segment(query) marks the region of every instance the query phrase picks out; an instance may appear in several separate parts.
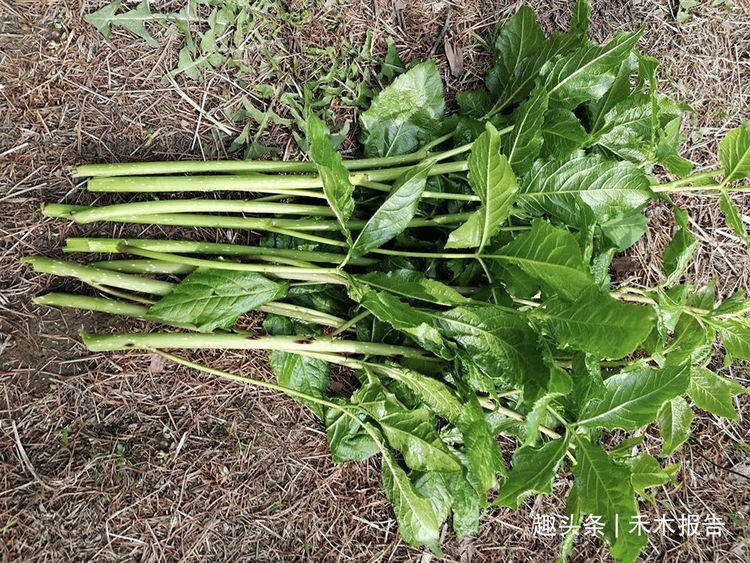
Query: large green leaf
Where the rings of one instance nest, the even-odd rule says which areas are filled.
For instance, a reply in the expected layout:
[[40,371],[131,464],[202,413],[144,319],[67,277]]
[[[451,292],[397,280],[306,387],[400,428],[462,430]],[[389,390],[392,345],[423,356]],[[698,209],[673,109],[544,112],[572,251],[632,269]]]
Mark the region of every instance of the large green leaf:
[[514,172],[519,176],[527,172],[538,155],[543,143],[542,126],[548,106],[548,96],[544,88],[536,90],[529,99],[521,103],[515,113],[513,130],[503,140],[503,152],[506,156]]
[[444,337],[453,340],[467,353],[473,363],[487,376],[494,380],[508,384],[520,386],[524,389],[524,398],[532,403],[549,382],[549,370],[543,363],[538,349],[536,336],[523,317],[492,305],[487,304],[457,307],[435,316]]
[[575,501],[578,509],[581,513],[599,515],[604,526],[604,537],[611,546],[611,554],[616,560],[634,562],[641,550],[647,543],[647,535],[640,535],[635,531],[631,532],[631,518],[639,513],[633,486],[631,482],[631,469],[613,460],[599,444],[594,444],[584,437],[576,435],[577,447],[575,453],[577,463],[571,468],[575,479],[576,496]]
[[408,71],[398,77],[374,98],[369,109],[360,115],[362,131],[361,140],[364,146],[365,155],[369,157],[390,156],[413,152],[422,144],[432,138],[440,128],[444,110],[443,87],[437,67],[433,59],[416,65]]
[[404,302],[394,295],[386,292],[372,290],[365,286],[364,292],[350,289],[350,296],[374,315],[378,319],[389,324],[394,328],[408,335],[424,348],[436,354],[449,359],[451,355],[447,349],[439,331],[434,325],[433,316],[421,311]]
[[674,214],[676,222],[679,227],[663,254],[663,259],[665,279],[663,283],[664,287],[670,285],[677,281],[686,268],[698,245],[697,241],[687,227],[687,211],[674,207]]
[[234,325],[240,315],[266,303],[285,296],[288,289],[288,283],[271,281],[258,273],[228,270],[220,270],[200,268],[186,277],[167,294],[147,310],[150,317],[175,323],[194,325],[203,331],[212,331],[218,328],[229,328]]
[[385,272],[375,271],[360,275],[352,276],[356,281],[364,283],[375,289],[382,289],[403,297],[443,305],[458,305],[468,302],[468,298],[464,297],[453,288],[438,281],[425,277],[424,273],[406,269],[396,269]]
[[516,450],[513,455],[513,464],[507,480],[501,485],[499,495],[494,504],[509,507],[516,511],[524,497],[534,493],[551,493],[553,481],[559,467],[568,449],[569,439],[565,437],[550,441],[539,447],[525,446]]
[[309,110],[307,120],[307,140],[309,147],[310,158],[314,162],[323,183],[323,192],[340,225],[342,231],[349,242],[351,242],[350,232],[346,224],[354,210],[353,187],[349,179],[349,172],[344,166],[341,154],[336,151],[329,137],[327,128],[323,122]]
[[[281,351],[270,351],[268,357],[271,368],[276,376],[278,383],[283,386],[292,389],[317,397],[323,397],[329,384],[330,371],[327,362],[314,358]],[[298,399],[309,407],[319,418],[324,419],[324,412],[322,406],[317,403],[308,402]]]
[[591,286],[582,292],[575,301],[569,302],[559,299],[554,299],[546,303],[544,312],[539,315],[545,319],[558,343],[563,346],[569,346],[603,357],[618,359],[632,353],[649,334],[655,326],[655,317],[652,308],[619,301]]
[[463,405],[452,390],[443,382],[425,375],[416,371],[399,366],[387,365],[377,365],[377,371],[384,374],[390,378],[401,383],[407,387],[418,397],[434,412],[453,424],[457,424],[463,411]]
[[679,365],[656,369],[647,367],[624,372],[610,377],[604,381],[605,393],[601,398],[591,400],[584,408],[579,418],[578,425],[587,428],[605,427],[608,431],[617,428],[625,430],[635,430],[654,421],[658,411],[663,403],[684,393],[690,380],[689,366]]
[[495,42],[496,55],[493,67],[489,72],[486,80],[488,89],[498,97],[498,110],[521,99],[530,91],[539,70],[547,59],[544,53],[545,35],[537,21],[535,12],[524,4],[503,26]]
[[683,397],[677,396],[663,404],[657,415],[657,420],[663,440],[661,455],[665,456],[669,455],[690,437],[690,427],[693,417],[692,411]]
[[427,180],[427,174],[435,161],[428,160],[408,169],[394,182],[391,192],[382,205],[374,212],[361,231],[352,248],[352,256],[361,256],[379,247],[404,231],[414,216]]
[[722,416],[737,421],[738,415],[732,397],[739,394],[746,393],[747,389],[735,381],[721,376],[704,367],[693,367],[690,382],[687,392],[695,405],[718,416]]
[[586,101],[598,98],[604,95],[612,83],[622,61],[628,57],[641,35],[642,31],[630,33],[621,33],[604,46],[591,43],[585,45],[568,54],[547,63],[541,71],[551,102],[571,109]]
[[641,453],[626,461],[629,463],[631,471],[631,483],[638,494],[647,499],[652,500],[646,492],[647,488],[659,486],[671,481],[675,481],[675,474],[679,466],[675,464],[662,468],[657,460],[652,456],[646,453]]
[[732,182],[750,176],[750,121],[747,121],[738,127],[728,132],[719,145],[719,156],[724,172],[724,183]]
[[597,145],[616,155],[620,158],[639,163],[650,158],[655,154],[657,135],[662,125],[680,117],[686,108],[665,97],[657,96],[653,100],[649,94],[637,93],[631,95],[618,103],[607,112],[598,130],[592,131],[587,144],[592,146]]
[[521,183],[517,199],[521,207],[530,214],[536,216],[547,214],[561,222],[582,229],[594,223],[602,223],[639,208],[653,197],[648,178],[644,172],[631,163],[607,160],[600,156],[578,153],[572,157],[562,160],[538,161]]
[[621,62],[614,79],[605,95],[600,98],[592,100],[586,104],[589,116],[589,127],[591,131],[598,131],[604,122],[604,118],[611,109],[620,102],[629,96],[631,92],[631,76],[636,71],[635,56],[632,55]]
[[431,501],[418,492],[404,471],[398,464],[393,454],[386,450],[382,455],[382,467],[383,487],[387,497],[392,506],[399,525],[399,532],[404,541],[413,546],[425,545],[438,554],[442,554],[439,543],[441,525]]
[[750,361],[750,320],[745,316],[740,318],[726,319],[716,323],[724,346],[729,355],[735,358],[746,361]]
[[535,220],[529,233],[516,237],[513,241],[493,252],[491,257],[500,262],[506,275],[513,276],[512,269],[519,269],[538,283],[544,291],[552,295],[559,294],[568,299],[574,299],[585,289],[593,284],[593,279],[584,261],[575,237],[566,230],[557,228],[542,220]]
[[478,247],[480,252],[491,237],[495,235],[510,213],[514,196],[517,190],[517,182],[507,158],[500,154],[500,135],[493,125],[488,122],[485,131],[474,142],[468,161],[469,168],[468,177],[471,187],[481,200],[481,206],[469,220],[450,234],[445,248],[455,248]]
[[553,157],[560,160],[575,152],[582,147],[587,138],[587,133],[581,124],[577,116],[570,110],[563,108],[551,108],[546,112],[542,129],[543,142],[542,155],[546,157]]
[[[326,434],[334,463],[342,463],[349,460],[362,460],[367,459],[381,451],[379,444],[362,428],[363,420],[358,421],[338,409],[328,408],[325,412]],[[347,408],[347,402],[342,399],[330,399]],[[364,413],[360,416],[364,418]]]

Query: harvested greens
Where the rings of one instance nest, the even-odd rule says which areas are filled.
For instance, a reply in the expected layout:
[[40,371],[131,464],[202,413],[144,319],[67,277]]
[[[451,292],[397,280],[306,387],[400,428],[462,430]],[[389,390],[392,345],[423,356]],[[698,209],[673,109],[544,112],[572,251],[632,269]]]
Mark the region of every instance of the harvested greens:
[[[672,204],[668,192],[716,192],[729,226],[747,242],[742,216],[728,194],[750,174],[750,122],[729,132],[719,146],[720,168],[692,174],[692,164],[679,155],[681,117],[689,108],[657,92],[657,61],[635,50],[642,31],[619,34],[602,46],[587,39],[589,3],[579,0],[568,32],[545,36],[530,8],[523,6],[503,27],[495,42],[495,60],[483,88],[458,94],[459,113],[446,116],[441,79],[434,61],[418,62],[378,94],[360,117],[363,158],[347,161],[334,149],[327,126],[309,110],[305,122],[310,161],[161,162],[87,165],[72,169],[75,177],[88,177],[88,191],[152,194],[152,198],[108,206],[48,204],[43,214],[80,223],[109,222],[244,229],[263,233],[256,245],[148,239],[68,238],[65,251],[123,256],[85,264],[36,256],[26,258],[36,271],[79,278],[107,296],[50,293],[35,302],[145,319],[169,327],[161,332],[81,335],[90,351],[150,349],[178,363],[224,378],[283,391],[311,409],[324,425],[335,463],[381,455],[382,483],[406,542],[440,552],[440,528],[450,517],[457,536],[476,533],[481,515],[493,504],[517,509],[526,496],[550,492],[559,468],[568,467],[576,480],[566,503],[571,525],[589,514],[601,516],[613,557],[632,562],[648,542],[630,524],[648,488],[674,481],[677,465],[663,466],[629,437],[611,451],[601,445],[602,430],[637,431],[656,420],[663,440],[662,456],[669,455],[690,437],[693,405],[723,417],[737,419],[732,397],[747,390],[707,368],[718,332],[727,359],[750,360],[750,301],[740,292],[719,303],[713,285],[697,288],[678,283],[696,247],[686,212]],[[646,231],[645,205],[657,198],[672,207],[677,229],[663,256],[663,282],[655,287],[612,286],[608,272],[613,255],[632,246]],[[277,384],[226,373],[161,350],[197,348],[267,350]],[[328,392],[330,363],[352,368],[360,385],[349,397]],[[265,311],[264,335],[236,328],[238,317],[251,310]],[[518,439],[509,465],[494,437],[502,432]],[[211,197],[154,199],[153,194],[209,193]],[[220,199],[223,191],[262,194],[255,199]],[[659,184],[655,170],[667,170],[677,179]],[[563,541],[564,557],[573,549],[572,534]]]

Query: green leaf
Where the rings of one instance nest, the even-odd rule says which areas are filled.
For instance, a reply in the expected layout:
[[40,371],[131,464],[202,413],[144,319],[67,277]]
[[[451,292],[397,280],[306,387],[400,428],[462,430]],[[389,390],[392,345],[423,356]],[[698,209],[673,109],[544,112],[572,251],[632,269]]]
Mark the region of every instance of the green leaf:
[[603,124],[604,118],[614,106],[629,96],[631,92],[631,75],[636,71],[635,56],[631,55],[624,60],[620,65],[618,69],[614,80],[604,96],[598,99],[594,99],[586,104],[589,115],[590,131],[599,131]]
[[631,482],[636,492],[644,498],[651,500],[651,496],[646,493],[646,489],[675,481],[675,473],[679,465],[675,464],[662,468],[657,460],[651,455],[645,453],[641,453],[628,460],[631,471]]
[[483,89],[472,90],[460,92],[456,94],[456,101],[458,104],[462,115],[475,118],[481,118],[485,113],[491,109],[493,101],[490,93]]
[[447,349],[439,331],[433,324],[433,317],[429,314],[416,309],[391,293],[374,291],[365,286],[364,291],[359,291],[354,288],[350,288],[350,296],[374,315],[378,319],[389,324],[394,328],[408,335],[425,349],[450,360],[451,354]]
[[496,485],[497,459],[502,460],[502,453],[498,444],[490,433],[480,405],[475,397],[470,397],[465,405],[462,416],[457,425],[463,438],[464,446],[463,452],[466,457],[469,469],[467,478],[476,491],[480,498],[480,504],[486,505],[486,493]]
[[541,53],[546,40],[544,33],[538,23],[535,12],[524,4],[503,26],[495,42],[496,54],[494,64],[487,77],[487,88],[498,97],[498,110],[519,100],[528,94],[540,68],[548,58]]
[[84,16],[85,21],[93,25],[106,37],[111,37],[111,25],[119,25],[127,29],[143,39],[147,42],[149,46],[155,48],[159,46],[158,42],[151,36],[145,27],[145,23],[159,19],[152,14],[147,0],[143,0],[136,8],[120,14],[115,14],[122,3],[118,0],[93,13]]
[[573,153],[584,145],[588,135],[575,114],[570,110],[562,108],[552,108],[545,113],[542,129],[543,143],[542,152],[543,156],[561,159]]
[[651,308],[619,301],[591,286],[582,292],[575,301],[569,302],[559,299],[554,299],[545,303],[545,311],[539,315],[546,321],[558,343],[563,346],[569,346],[602,357],[617,359],[632,353],[646,338],[655,326],[655,317]]
[[741,360],[750,361],[750,319],[744,317],[737,319],[728,319],[712,323],[718,327],[726,351],[733,357]]
[[364,283],[375,289],[382,289],[403,297],[441,305],[459,305],[469,302],[467,298],[458,293],[455,289],[440,282],[426,277],[421,272],[405,269],[396,269],[386,272],[373,271],[366,274],[352,276],[356,281]]
[[506,272],[511,268],[518,268],[539,283],[544,291],[552,295],[559,294],[568,299],[574,299],[585,289],[593,284],[593,279],[584,261],[575,237],[566,230],[557,228],[542,220],[535,220],[529,233],[519,236],[493,253],[491,257],[501,262]]
[[733,231],[745,241],[747,246],[749,240],[746,228],[740,212],[736,204],[730,198],[726,190],[722,190],[720,196],[719,204],[720,210],[724,213],[727,224]]
[[429,140],[438,132],[444,112],[443,85],[436,65],[433,59],[419,64],[399,76],[376,96],[368,110],[361,114],[360,119],[362,130],[361,142],[363,143],[365,155],[369,157],[392,156],[416,151],[420,145]]
[[[338,409],[330,408],[325,410],[326,434],[334,463],[342,463],[349,460],[365,460],[381,451],[380,447],[362,427],[361,421],[358,422]],[[347,405],[346,401],[337,398],[332,400],[343,406]]]
[[693,417],[692,411],[683,397],[677,396],[669,401],[665,402],[657,414],[657,420],[663,440],[661,456],[668,456],[689,438],[691,431],[691,425]]
[[675,207],[673,211],[677,225],[680,227],[673,237],[663,254],[663,259],[665,279],[662,285],[667,286],[676,282],[685,270],[698,245],[697,241],[687,227],[687,213],[683,210]]
[[455,248],[478,247],[480,253],[488,241],[497,233],[499,228],[506,220],[511,210],[514,196],[517,190],[516,179],[506,157],[500,154],[500,135],[489,121],[486,125],[486,131],[479,136],[474,143],[468,161],[469,170],[468,175],[470,185],[482,201],[482,205],[469,220],[449,235],[445,248]]
[[94,12],[83,16],[85,21],[93,26],[107,38],[111,37],[111,25],[121,5],[121,0],[116,0],[111,3]]
[[658,143],[656,149],[656,160],[665,166],[671,172],[679,177],[684,177],[690,174],[693,167],[692,163],[679,155],[679,148],[683,138],[680,133],[681,119],[677,117],[668,122],[659,132],[658,137]]
[[750,176],[750,121],[747,121],[738,127],[728,132],[724,138],[719,144],[719,156],[724,172],[724,177],[723,184],[729,183]]
[[645,173],[631,163],[606,160],[602,156],[579,153],[570,158],[545,162],[538,161],[521,183],[517,198],[520,205],[526,212],[535,216],[548,214],[563,223],[582,229],[597,222],[602,223],[637,209],[652,198],[653,194],[649,186],[649,181]]
[[694,367],[691,373],[690,383],[687,392],[693,402],[700,408],[716,415],[728,418],[735,421],[739,418],[732,399],[733,395],[748,393],[747,389],[735,381],[718,375],[704,367]]
[[[461,466],[458,460],[452,455],[441,441],[435,429],[435,422],[433,414],[425,408],[405,410],[394,402],[395,397],[381,402],[381,397],[375,397],[370,392],[363,402],[359,403],[360,407],[366,410],[377,422],[391,447],[402,453],[406,465],[413,469],[423,471],[440,471],[444,472],[461,471]],[[367,403],[367,399],[378,401],[375,403]]]
[[653,422],[662,404],[684,393],[690,380],[690,369],[685,364],[657,369],[647,367],[624,372],[610,377],[604,381],[605,391],[603,397],[591,400],[584,408],[577,424],[585,428],[596,428],[603,427],[610,431],[616,428],[627,430],[634,430]]
[[314,162],[322,181],[324,194],[340,225],[342,231],[351,245],[351,236],[346,223],[350,218],[354,210],[353,187],[350,182],[348,170],[344,167],[342,157],[335,149],[328,135],[328,130],[324,123],[310,111],[307,111],[307,140],[311,160]]
[[431,501],[418,492],[394,457],[388,450],[382,452],[382,469],[383,487],[387,497],[392,506],[399,525],[399,532],[404,541],[410,545],[415,546],[425,545],[438,555],[442,554],[439,544],[441,522],[438,519]]
[[381,246],[405,230],[415,213],[426,184],[427,175],[435,160],[428,160],[408,169],[394,182],[391,192],[382,205],[374,212],[361,231],[352,248],[352,255],[356,257],[361,256]]
[[569,34],[582,40],[585,39],[590,24],[591,4],[589,0],[578,0],[573,10],[571,18]]
[[517,510],[523,498],[533,493],[552,493],[552,485],[558,469],[568,449],[569,437],[565,437],[550,441],[539,447],[525,446],[516,450],[513,455],[513,464],[507,480],[501,485],[499,495],[496,500],[495,504]]
[[209,332],[219,328],[229,328],[233,326],[240,315],[273,300],[283,298],[288,291],[288,283],[271,281],[258,273],[240,271],[199,268],[185,278],[166,295],[148,309],[149,317],[176,323],[194,325],[203,331]]
[[600,128],[592,133],[587,144],[591,146],[597,145],[616,155],[620,158],[638,163],[653,158],[656,152],[656,137],[662,122],[666,123],[680,117],[685,108],[666,97],[656,96],[652,99],[650,94],[636,93],[622,100],[608,111]]
[[642,31],[630,33],[620,33],[606,45],[587,44],[560,58],[547,63],[541,70],[551,103],[571,109],[586,101],[602,97],[615,79],[614,75],[622,61],[626,59],[640,38]]
[[435,316],[444,336],[451,339],[467,352],[472,362],[491,378],[512,385],[524,387],[524,398],[532,403],[549,381],[549,369],[545,368],[536,345],[536,336],[522,317],[490,304],[457,307]]
[[592,443],[584,437],[576,435],[577,446],[575,455],[577,462],[572,468],[575,481],[577,507],[579,512],[599,515],[604,525],[604,537],[611,546],[611,554],[616,560],[634,561],[647,542],[647,535],[639,535],[635,532],[629,532],[631,518],[639,513],[633,486],[631,482],[631,472],[629,468],[614,461],[599,444]]
[[[318,359],[281,351],[270,351],[268,357],[270,366],[276,377],[279,384],[285,387],[299,391],[317,397],[323,398],[328,387],[330,375],[328,363]],[[302,399],[296,399],[308,406],[319,418],[324,419],[323,407],[317,403],[308,402]]]
[[639,207],[625,212],[618,216],[601,223],[600,227],[603,235],[612,243],[617,251],[622,251],[631,247],[635,242],[641,238],[646,231],[648,226],[648,219],[641,211]]
[[514,127],[511,133],[503,139],[503,151],[514,172],[519,176],[527,172],[538,155],[543,143],[542,126],[548,106],[548,95],[544,89],[537,89],[529,99],[521,103],[515,113],[514,120]]
[[392,379],[403,384],[413,392],[435,413],[453,424],[457,424],[463,410],[463,406],[454,393],[445,383],[422,374],[416,371],[399,366],[379,365],[377,369]]

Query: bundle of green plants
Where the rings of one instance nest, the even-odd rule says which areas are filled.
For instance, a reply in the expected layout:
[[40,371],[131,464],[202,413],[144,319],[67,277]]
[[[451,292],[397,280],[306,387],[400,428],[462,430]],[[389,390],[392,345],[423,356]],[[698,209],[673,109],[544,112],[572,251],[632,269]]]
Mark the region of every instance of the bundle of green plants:
[[[476,532],[482,515],[493,505],[516,509],[529,495],[551,493],[556,475],[565,467],[574,478],[565,509],[572,525],[591,514],[601,517],[604,537],[616,559],[633,562],[648,542],[632,525],[641,501],[654,502],[647,489],[675,481],[677,468],[645,452],[643,428],[656,421],[662,440],[661,457],[667,457],[690,437],[693,406],[735,420],[733,397],[746,389],[709,368],[718,334],[725,351],[724,368],[736,360],[750,360],[750,301],[740,292],[719,302],[713,284],[698,288],[679,282],[697,246],[686,211],[674,205],[668,193],[716,193],[730,228],[747,241],[741,214],[728,195],[750,172],[750,122],[730,131],[719,145],[720,168],[697,172],[679,153],[681,120],[688,107],[658,92],[657,61],[636,50],[641,31],[620,34],[602,46],[587,39],[590,4],[579,0],[568,32],[545,36],[532,10],[524,6],[504,24],[495,42],[495,61],[480,89],[457,94],[459,112],[446,116],[441,79],[433,60],[415,64],[376,95],[360,117],[362,158],[346,160],[334,149],[326,125],[310,111],[305,119],[310,161],[156,162],[88,165],[71,169],[75,177],[88,177],[88,191],[145,194],[128,203],[100,206],[48,204],[43,214],[80,223],[109,222],[243,229],[261,233],[254,245],[143,238],[68,238],[64,251],[111,256],[86,264],[37,256],[26,259],[37,271],[79,278],[100,292],[97,296],[53,293],[36,298],[37,303],[107,312],[153,322],[153,331],[81,335],[90,351],[149,350],[184,365],[231,380],[278,390],[302,402],[321,420],[335,463],[381,456],[383,486],[405,542],[440,552],[441,527],[449,519],[458,537]],[[608,277],[612,256],[631,247],[648,228],[644,208],[655,199],[672,208],[677,230],[663,254],[663,281],[654,287],[619,286]],[[202,349],[267,350],[276,383],[228,373],[163,350]],[[329,391],[330,364],[351,368],[359,386],[347,397]],[[237,319],[252,309],[267,313],[261,332],[239,329]],[[503,452],[496,435],[512,435],[516,449]],[[223,199],[234,191],[258,194],[254,199]],[[563,557],[571,551],[574,534],[563,540]],[[209,191],[211,198],[170,197]]]

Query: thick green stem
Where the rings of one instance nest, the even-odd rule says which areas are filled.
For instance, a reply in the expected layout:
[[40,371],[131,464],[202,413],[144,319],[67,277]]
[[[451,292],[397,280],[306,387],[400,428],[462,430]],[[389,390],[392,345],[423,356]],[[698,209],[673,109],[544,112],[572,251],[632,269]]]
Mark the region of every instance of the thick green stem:
[[[213,161],[168,161],[98,164],[83,165],[69,168],[72,178],[90,176],[107,177],[141,175],[157,175],[191,173],[240,173],[283,172],[287,173],[316,172],[316,165],[312,162],[259,160],[217,160]],[[363,158],[342,161],[348,170],[359,170],[371,168],[384,168],[417,162],[431,156],[439,160],[443,160],[470,150],[471,143],[447,151],[431,153],[431,149],[453,137],[453,131],[429,143],[418,151],[412,153],[387,157]]]
[[[127,239],[136,246],[143,249],[163,252],[187,254],[212,254],[226,256],[251,256],[255,257],[264,256],[286,258],[325,263],[339,264],[346,255],[327,252],[290,249],[270,248],[256,246],[235,244],[152,239]],[[119,246],[127,241],[125,239],[105,238],[67,238],[63,252],[87,252],[120,253]],[[352,265],[363,266],[376,264],[379,260],[363,257],[349,259]]]
[[31,264],[36,272],[75,277],[91,285],[99,284],[144,293],[162,296],[167,294],[174,287],[172,283],[109,270],[103,270],[80,264],[47,258],[42,256],[30,256],[23,258],[23,262]]
[[167,275],[177,275],[190,273],[197,268],[191,265],[170,263],[162,261],[142,259],[135,259],[133,260],[120,260],[98,261],[89,263],[89,265],[95,268],[132,274],[145,273]]
[[[155,225],[220,228],[245,230],[274,231],[278,229],[292,230],[302,232],[317,232],[340,231],[340,224],[332,220],[259,218],[249,217],[234,217],[215,215],[206,215],[195,213],[179,213],[171,214],[165,213],[152,215],[127,215],[110,217],[106,220],[116,222]],[[407,227],[411,228],[445,225],[456,225],[466,220],[472,213],[462,213],[441,215],[426,219],[413,219]],[[85,209],[96,209],[90,207],[59,204],[48,204],[43,211],[45,216],[73,219],[71,212],[78,213]],[[365,225],[367,221],[355,219],[346,223],[351,230],[361,230]]]
[[283,214],[329,217],[335,216],[331,208],[327,206],[318,206],[289,203],[259,202],[248,200],[187,199],[189,200],[161,200],[120,204],[89,208],[81,211],[73,211],[69,213],[70,218],[77,223],[87,223],[125,216],[130,216],[179,213],[207,213],[216,212],[239,213],[268,214],[272,215]]
[[[185,176],[144,176],[100,177],[92,178],[88,183],[88,190],[94,192],[128,192],[132,193],[185,192],[244,191],[266,193],[277,193],[283,189],[296,189],[321,188],[323,184],[320,176],[316,175],[207,175]],[[412,167],[400,167],[369,170],[350,174],[350,182],[354,185],[359,185],[364,182],[380,182],[394,180]],[[434,165],[428,174],[432,176],[465,171],[469,168],[465,160]]]
[[668,182],[652,186],[652,190],[656,192],[664,192],[675,191],[675,188],[689,184],[706,180],[712,179],[716,176],[723,174],[723,168],[718,168],[716,169],[710,170],[694,174]]
[[258,264],[250,264],[225,260],[213,260],[189,257],[168,253],[147,250],[130,244],[126,241],[119,249],[123,252],[158,260],[163,260],[171,263],[192,265],[192,266],[226,270],[255,272],[281,276],[287,279],[308,279],[309,274],[329,276],[329,283],[345,283],[335,268],[305,268]]
[[335,340],[328,338],[301,338],[297,336],[267,336],[261,337],[231,334],[161,333],[131,333],[95,334],[83,333],[82,337],[85,345],[92,351],[109,351],[133,349],[226,349],[249,350],[277,350],[291,352],[314,352],[369,355],[415,358],[421,359],[430,358],[424,352],[418,349],[395,345],[347,340]]

